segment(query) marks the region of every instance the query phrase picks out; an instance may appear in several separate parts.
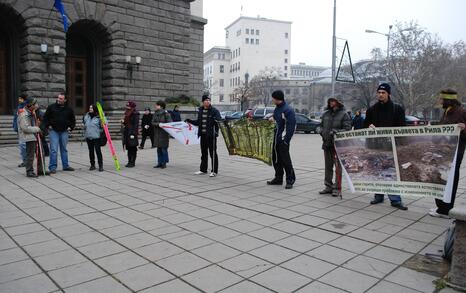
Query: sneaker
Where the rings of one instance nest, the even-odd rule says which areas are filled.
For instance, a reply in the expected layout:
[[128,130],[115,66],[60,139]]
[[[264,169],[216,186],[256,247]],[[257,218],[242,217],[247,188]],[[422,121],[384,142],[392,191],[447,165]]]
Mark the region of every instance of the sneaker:
[[210,177],[216,177],[217,174],[215,172],[211,172],[209,176]]
[[282,185],[283,183],[284,182],[276,178],[273,179],[268,181],[267,180],[267,185]]
[[71,167],[66,167],[68,168],[64,168],[63,171],[75,171],[75,169]]
[[441,214],[431,210],[429,213],[430,216],[440,218],[449,219],[451,218],[447,215]]
[[330,188],[326,187],[326,188],[320,191],[319,190],[319,194],[332,194],[333,190]]
[[207,172],[199,171],[198,171],[193,174],[195,175],[202,175],[207,174]]
[[432,208],[428,211],[431,212],[436,212],[437,210],[437,208]]
[[93,165],[91,165],[89,169],[90,171],[95,170],[96,170],[96,167]]

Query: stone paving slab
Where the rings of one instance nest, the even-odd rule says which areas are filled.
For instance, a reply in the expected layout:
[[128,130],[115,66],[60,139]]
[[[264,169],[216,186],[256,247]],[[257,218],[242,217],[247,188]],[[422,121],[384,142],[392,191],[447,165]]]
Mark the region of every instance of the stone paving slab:
[[[266,186],[265,181],[273,176],[273,168],[252,159],[228,156],[224,144],[219,140],[220,174],[215,178],[192,175],[199,167],[200,152],[198,146],[185,147],[172,140],[170,147],[170,162],[167,169],[154,169],[155,149],[146,149],[138,152],[136,168],[114,171],[107,149],[103,149],[105,172],[89,171],[87,147],[78,143],[69,144],[70,161],[76,172],[59,171],[55,175],[35,179],[25,178],[24,170],[16,167],[19,159],[17,147],[0,147],[0,292],[256,292],[434,292],[433,276],[403,267],[403,263],[415,254],[439,254],[449,220],[428,217],[427,212],[434,204],[429,198],[403,197],[409,211],[397,211],[387,203],[375,206],[369,205],[372,194],[350,193],[346,188],[342,199],[319,195],[317,191],[323,188],[323,159],[319,136],[298,134],[293,139],[291,150],[298,181],[291,191],[278,186]],[[463,167],[458,195],[457,204],[465,204],[466,171]],[[126,162],[123,150],[117,144],[118,154],[123,166]]]

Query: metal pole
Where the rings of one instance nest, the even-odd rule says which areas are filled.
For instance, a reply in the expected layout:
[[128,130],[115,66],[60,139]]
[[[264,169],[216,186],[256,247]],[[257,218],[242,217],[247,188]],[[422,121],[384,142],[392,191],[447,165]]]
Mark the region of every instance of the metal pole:
[[332,78],[331,83],[332,87],[331,92],[331,96],[333,97],[335,96],[335,92],[336,64],[336,59],[335,61],[336,53],[336,0],[334,0],[333,19],[333,28],[332,47]]
[[387,36],[387,61],[389,60],[390,54],[390,50],[389,52],[390,46],[390,40],[391,34],[391,30],[393,26],[391,25],[389,25],[389,30]]

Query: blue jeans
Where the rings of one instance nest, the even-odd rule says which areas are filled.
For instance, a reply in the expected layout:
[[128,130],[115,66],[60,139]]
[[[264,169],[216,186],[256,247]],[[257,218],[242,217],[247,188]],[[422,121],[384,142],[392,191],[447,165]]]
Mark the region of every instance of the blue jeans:
[[[397,205],[401,204],[401,197],[398,195],[391,195],[389,194],[388,196],[390,200],[392,205]],[[384,194],[375,194],[374,197],[375,200],[379,201],[383,201],[384,197]]]
[[49,170],[57,170],[57,160],[58,148],[60,148],[60,152],[63,169],[69,168],[67,146],[69,135],[67,131],[59,132],[53,130],[49,130],[50,148],[50,153]]
[[169,162],[168,149],[169,148],[164,148],[158,147],[157,150],[157,158],[158,162],[157,165],[164,165]]
[[20,140],[19,138],[18,141],[18,145],[20,152],[21,159],[24,164],[26,160],[26,144],[25,142]]

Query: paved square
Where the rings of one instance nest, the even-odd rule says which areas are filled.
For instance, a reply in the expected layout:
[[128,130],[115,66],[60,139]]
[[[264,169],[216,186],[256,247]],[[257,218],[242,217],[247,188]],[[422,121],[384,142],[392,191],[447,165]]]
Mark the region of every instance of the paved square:
[[[439,253],[449,221],[428,216],[427,211],[434,206],[432,199],[409,197],[403,199],[409,208],[408,212],[396,210],[387,203],[375,206],[370,205],[371,194],[351,194],[345,189],[342,199],[317,194],[323,186],[323,157],[320,136],[299,134],[293,138],[291,150],[298,181],[291,191],[279,186],[266,186],[265,181],[273,176],[273,168],[255,160],[228,156],[223,142],[219,140],[220,174],[215,178],[194,175],[200,164],[200,151],[198,146],[185,147],[172,140],[169,150],[170,162],[167,169],[154,169],[155,149],[139,150],[135,168],[114,171],[107,149],[103,148],[105,172],[89,171],[87,148],[79,143],[70,143],[69,148],[71,166],[76,168],[75,172],[58,171],[56,175],[32,179],[26,178],[24,169],[16,168],[19,158],[17,147],[0,147],[0,292],[199,292],[434,292],[433,276],[404,267],[404,262],[416,254]],[[463,167],[458,195],[457,204],[465,204],[466,171]],[[126,162],[126,156],[118,144],[118,154],[123,166]]]

